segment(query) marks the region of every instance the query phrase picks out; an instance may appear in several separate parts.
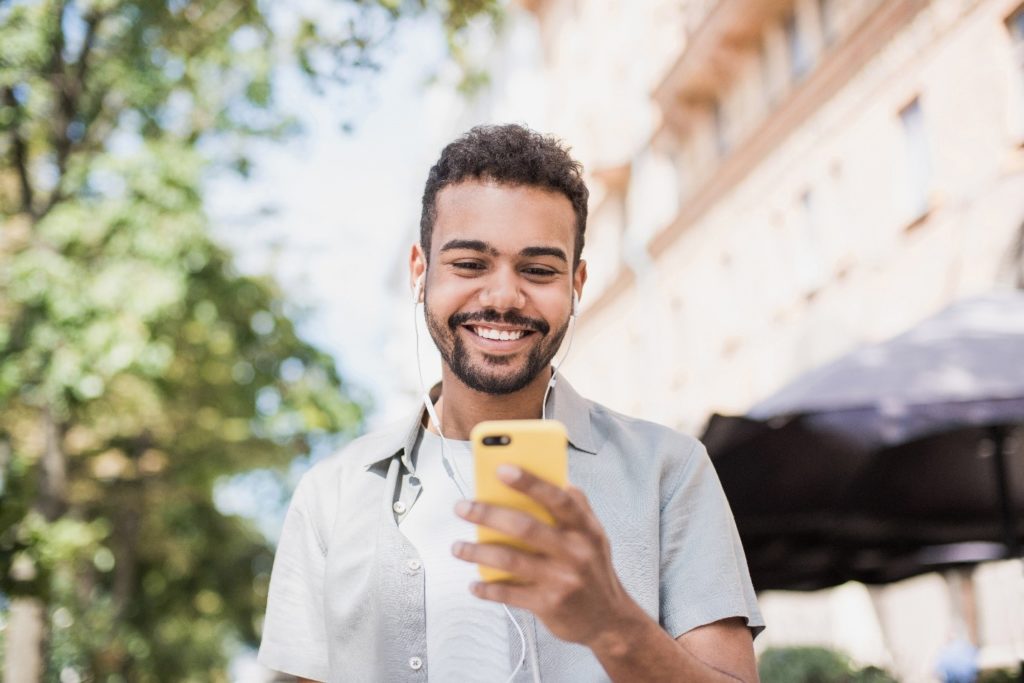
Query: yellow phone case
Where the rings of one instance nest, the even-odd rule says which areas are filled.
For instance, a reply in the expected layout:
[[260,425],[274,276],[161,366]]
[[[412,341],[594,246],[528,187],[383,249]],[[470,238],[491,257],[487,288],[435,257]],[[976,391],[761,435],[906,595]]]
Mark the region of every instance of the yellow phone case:
[[[555,522],[544,507],[529,497],[507,486],[497,478],[496,469],[500,464],[513,464],[560,487],[566,487],[568,480],[568,442],[566,429],[561,423],[553,420],[500,420],[479,423],[471,432],[470,438],[473,448],[475,467],[475,494],[478,501],[523,510],[551,526]],[[513,538],[483,526],[477,526],[479,543],[502,543],[530,551],[529,546]],[[485,581],[515,580],[515,576],[505,571],[479,565],[480,574]],[[490,438],[507,439],[507,443],[484,443]]]

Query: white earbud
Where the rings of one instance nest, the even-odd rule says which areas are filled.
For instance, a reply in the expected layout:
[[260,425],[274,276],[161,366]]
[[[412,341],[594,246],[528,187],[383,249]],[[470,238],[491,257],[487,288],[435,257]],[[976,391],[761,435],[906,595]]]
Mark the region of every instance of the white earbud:
[[575,290],[573,290],[571,315],[574,317],[578,314],[579,304],[579,299],[578,295]]

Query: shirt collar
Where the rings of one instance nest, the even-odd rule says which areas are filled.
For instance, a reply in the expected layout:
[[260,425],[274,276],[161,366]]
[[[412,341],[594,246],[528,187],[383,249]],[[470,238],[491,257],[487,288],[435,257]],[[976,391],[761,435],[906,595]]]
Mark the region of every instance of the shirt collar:
[[[596,455],[596,447],[592,432],[589,402],[578,394],[561,373],[556,373],[556,385],[551,390],[547,404],[551,418],[559,420],[565,425],[571,445],[580,451]],[[393,423],[363,437],[363,452],[358,463],[366,468],[398,455],[407,455],[412,452],[424,419],[425,407],[421,405],[416,411]],[[436,401],[440,393],[441,386],[439,382],[429,392],[432,401]]]
[[577,450],[593,454],[597,453],[596,443],[593,436],[591,421],[590,402],[578,394],[561,373],[556,373],[556,385],[551,390],[548,400],[549,414],[551,418],[561,421],[566,427],[569,441]]

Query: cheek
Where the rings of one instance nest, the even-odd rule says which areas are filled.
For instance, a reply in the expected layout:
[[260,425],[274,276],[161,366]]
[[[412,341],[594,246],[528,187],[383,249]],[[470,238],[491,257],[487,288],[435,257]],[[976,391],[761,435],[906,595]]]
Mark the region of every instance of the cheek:
[[571,312],[571,296],[568,291],[563,292],[559,290],[555,291],[548,289],[533,295],[532,300],[537,309],[545,319],[552,323],[559,323],[568,318]]
[[459,310],[463,309],[474,300],[474,288],[456,280],[443,280],[432,284],[427,290],[426,297],[430,308],[437,316],[442,314],[446,317]]

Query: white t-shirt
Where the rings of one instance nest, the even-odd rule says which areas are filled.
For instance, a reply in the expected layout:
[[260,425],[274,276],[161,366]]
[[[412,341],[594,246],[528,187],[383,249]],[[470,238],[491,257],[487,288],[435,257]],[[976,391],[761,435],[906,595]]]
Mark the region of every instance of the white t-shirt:
[[[477,565],[455,558],[450,551],[456,541],[475,541],[476,527],[458,517],[454,511],[455,504],[463,497],[443,466],[440,436],[423,429],[417,444],[416,474],[422,485],[420,497],[401,524],[401,530],[419,552],[424,572],[428,676],[432,681],[504,682],[510,674],[507,614],[499,603],[481,600],[470,593],[469,584],[480,579]],[[473,497],[473,462],[470,442],[449,440],[445,444],[445,451],[466,496]]]

